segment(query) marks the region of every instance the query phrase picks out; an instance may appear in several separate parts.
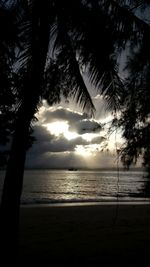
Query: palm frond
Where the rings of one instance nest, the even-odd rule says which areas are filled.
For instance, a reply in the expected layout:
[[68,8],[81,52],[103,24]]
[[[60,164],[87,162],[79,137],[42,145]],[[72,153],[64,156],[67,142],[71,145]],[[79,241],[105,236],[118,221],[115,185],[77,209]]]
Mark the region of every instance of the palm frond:
[[108,84],[106,88],[105,86],[103,89],[103,93],[102,93],[106,102],[107,107],[111,110],[114,110],[116,113],[116,111],[121,109],[122,105],[122,97],[124,93],[124,85],[125,87],[123,80],[119,77],[118,73],[114,70],[110,71],[112,72],[105,73],[103,79],[106,81],[102,81],[102,86]]
[[91,97],[87,89],[80,71],[80,68],[79,63],[77,59],[76,50],[74,50],[71,41],[68,31],[67,27],[62,19],[62,17],[58,17],[57,26],[58,33],[54,43],[54,48],[58,51],[57,62],[57,63],[60,67],[60,68],[62,75],[63,84],[64,92],[65,95],[71,96],[79,103],[82,108],[93,114],[94,108],[94,106],[92,102]]
[[56,60],[52,60],[52,58],[47,65],[44,74],[43,91],[42,98],[44,98],[51,107],[54,104],[59,103],[61,99],[61,95],[63,94],[62,74]]

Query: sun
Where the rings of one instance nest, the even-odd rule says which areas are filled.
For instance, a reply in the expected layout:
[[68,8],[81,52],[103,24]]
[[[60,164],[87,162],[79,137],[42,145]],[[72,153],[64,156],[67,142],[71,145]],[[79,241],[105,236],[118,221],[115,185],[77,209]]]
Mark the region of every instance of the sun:
[[58,136],[62,135],[68,140],[76,139],[78,137],[80,137],[78,136],[80,135],[75,132],[73,132],[69,131],[69,127],[68,122],[64,121],[54,121],[56,122],[49,123],[45,125],[48,131],[52,134],[56,136]]
[[67,123],[66,123],[62,121],[54,121],[56,122],[49,123],[45,125],[48,131],[52,134],[58,136],[62,134],[63,134],[68,131],[68,127]]

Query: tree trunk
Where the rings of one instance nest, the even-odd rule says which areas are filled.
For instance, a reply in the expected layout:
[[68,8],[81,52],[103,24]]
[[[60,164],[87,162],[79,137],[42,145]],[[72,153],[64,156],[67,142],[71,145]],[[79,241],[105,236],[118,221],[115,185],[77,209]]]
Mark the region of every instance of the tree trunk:
[[[17,122],[16,129],[13,138],[10,156],[9,159],[5,178],[4,182],[2,198],[1,202],[0,215],[1,215],[0,222],[1,241],[1,245],[3,249],[3,257],[5,257],[5,265],[7,259],[11,256],[13,262],[15,261],[15,257],[17,250],[18,235],[19,225],[19,220],[20,200],[22,191],[24,168],[26,153],[26,151],[29,134],[29,130],[30,124],[33,114],[29,118],[29,114],[25,114],[25,112],[21,112]],[[27,109],[30,109],[29,105]],[[32,109],[33,111],[33,106]]]
[[19,218],[20,200],[22,191],[23,179],[24,168],[26,153],[27,145],[29,134],[29,129],[31,121],[37,109],[40,97],[42,94],[42,82],[45,65],[47,56],[49,41],[50,20],[48,11],[50,2],[49,0],[45,1],[41,7],[40,4],[41,2],[37,0],[34,3],[36,7],[32,14],[33,19],[32,22],[32,33],[31,46],[32,65],[28,71],[28,76],[27,80],[24,85],[24,98],[22,104],[18,113],[18,119],[16,125],[16,129],[13,138],[12,146],[9,160],[6,173],[3,190],[3,193],[0,211],[1,218],[0,219],[0,230],[1,234],[0,238],[1,244],[3,248],[3,257],[5,258],[5,262],[4,266],[7,266],[6,259],[10,260],[9,255],[14,259],[17,251],[17,244],[19,224]]

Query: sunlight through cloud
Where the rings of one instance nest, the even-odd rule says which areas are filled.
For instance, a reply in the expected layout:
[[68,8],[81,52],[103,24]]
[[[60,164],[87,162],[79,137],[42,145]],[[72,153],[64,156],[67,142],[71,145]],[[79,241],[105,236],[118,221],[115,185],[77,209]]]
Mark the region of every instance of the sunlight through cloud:
[[56,136],[63,135],[64,135],[64,136],[67,140],[71,140],[76,138],[80,136],[75,132],[73,132],[69,131],[69,126],[67,122],[65,121],[56,121],[45,125],[48,131],[52,134]]
[[75,149],[75,153],[81,156],[86,157],[95,156],[98,151],[99,153],[100,147],[101,146],[96,144],[93,144],[89,145],[77,145]]

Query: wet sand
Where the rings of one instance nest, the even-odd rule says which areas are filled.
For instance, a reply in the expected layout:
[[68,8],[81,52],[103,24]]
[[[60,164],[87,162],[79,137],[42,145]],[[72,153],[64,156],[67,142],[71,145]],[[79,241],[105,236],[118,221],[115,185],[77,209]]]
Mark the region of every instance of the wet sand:
[[26,207],[21,207],[20,224],[19,254],[18,263],[19,266],[103,266],[115,265],[116,266],[149,266],[150,246],[150,205],[140,205],[130,204],[120,205],[114,204],[91,205],[77,206]]

